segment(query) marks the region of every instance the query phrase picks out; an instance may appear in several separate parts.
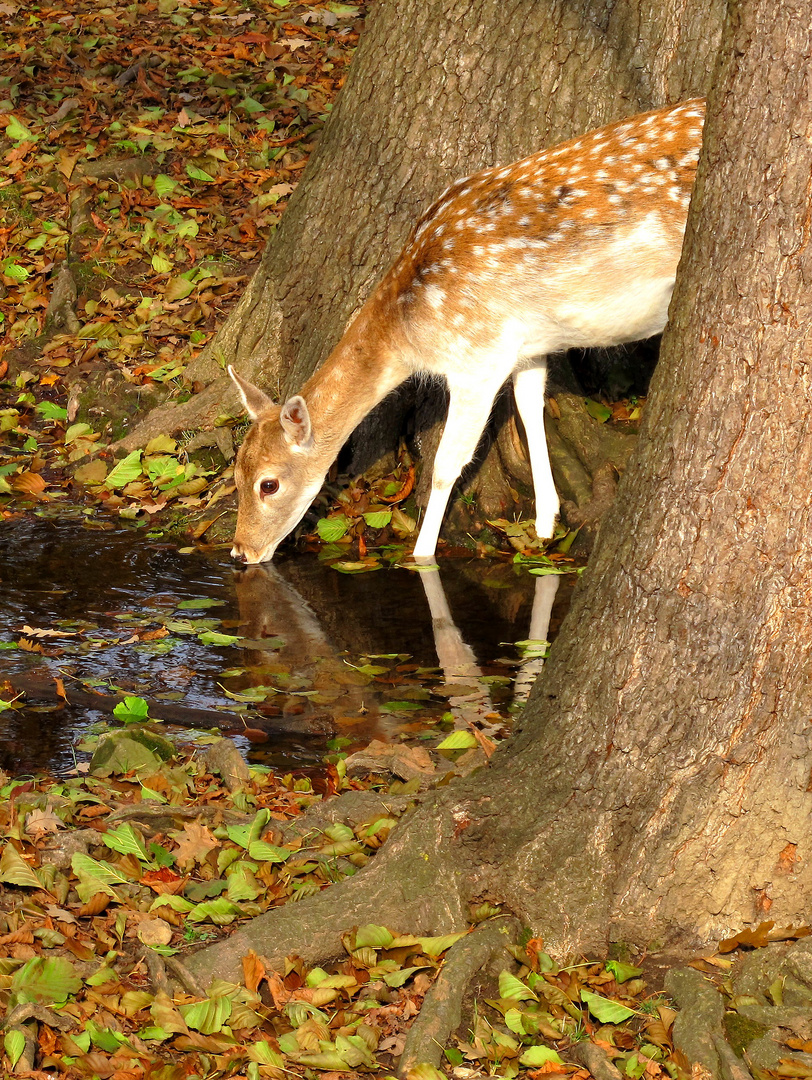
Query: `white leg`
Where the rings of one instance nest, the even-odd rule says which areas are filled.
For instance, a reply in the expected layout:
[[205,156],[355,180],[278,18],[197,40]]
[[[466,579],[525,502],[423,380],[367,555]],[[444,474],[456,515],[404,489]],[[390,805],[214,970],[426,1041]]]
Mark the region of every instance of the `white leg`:
[[472,459],[488,419],[493,402],[500,385],[477,385],[473,378],[469,386],[454,384],[449,386],[450,396],[448,414],[434,464],[431,493],[414,551],[416,559],[434,555],[444,514],[453,486],[463,469]]
[[534,366],[515,372],[513,376],[514,394],[519,414],[522,420],[526,434],[536,500],[536,532],[540,539],[552,538],[559,509],[559,500],[552,476],[544,424],[544,394],[547,375],[547,364],[546,357],[538,360]]

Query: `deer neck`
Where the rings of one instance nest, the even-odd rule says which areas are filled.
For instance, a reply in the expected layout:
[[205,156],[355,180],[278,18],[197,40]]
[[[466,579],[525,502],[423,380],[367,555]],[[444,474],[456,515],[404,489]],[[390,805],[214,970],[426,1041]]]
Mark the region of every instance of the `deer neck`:
[[301,392],[309,410],[317,452],[332,461],[352,432],[374,407],[407,378],[410,372],[401,355],[390,329],[392,325],[373,296],[363,308],[325,362],[307,382]]

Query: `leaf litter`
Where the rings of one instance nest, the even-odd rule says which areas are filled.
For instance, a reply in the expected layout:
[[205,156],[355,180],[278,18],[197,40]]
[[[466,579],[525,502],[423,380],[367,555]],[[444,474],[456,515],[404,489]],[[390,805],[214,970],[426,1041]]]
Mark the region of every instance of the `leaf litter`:
[[0,53],[0,352],[0,493],[11,508],[78,496],[124,517],[147,517],[171,507],[182,512],[213,506],[233,489],[230,468],[192,461],[184,444],[165,438],[115,464],[106,446],[122,433],[109,423],[104,405],[77,413],[80,389],[100,371],[115,374],[118,402],[161,391],[189,394],[181,376],[238,298],[297,183],[348,67],[367,6],[363,3],[262,0],[248,7],[238,0],[145,0],[137,5],[49,2],[31,4],[10,0],[3,7]]
[[[370,924],[346,930],[343,960],[311,967],[292,955],[277,972],[252,953],[244,958],[242,982],[217,981],[203,993],[183,968],[187,950],[220,938],[248,918],[322,889],[365,866],[396,824],[396,815],[303,832],[289,827],[325,798],[361,784],[348,778],[340,760],[325,767],[318,780],[252,767],[239,785],[229,787],[200,753],[190,756],[175,748],[172,757],[134,771],[60,778],[0,779],[0,1006],[5,1017],[4,1066],[12,1071],[20,1061],[35,1020],[34,1065],[67,1077],[108,1076],[173,1080],[196,1074],[254,1078],[355,1071],[390,1073],[407,1031],[447,953],[467,932],[432,938],[403,934],[397,928]],[[421,1065],[412,1078],[562,1074],[585,1079],[591,1073],[580,1063],[578,1045],[589,1042],[627,1078],[685,1076],[670,1035],[676,1011],[662,994],[649,992],[642,968],[625,959],[553,961],[540,940],[526,936],[505,950],[503,971],[489,989],[481,991],[470,1023],[444,1046],[443,1070]],[[485,904],[470,914],[472,926],[499,913]],[[741,946],[756,947],[761,939],[744,935]],[[810,932],[782,930],[780,941]],[[181,987],[168,994],[167,974]],[[808,1075],[779,1069],[769,1076]],[[801,1043],[788,1034],[788,1048]]]
[[[396,824],[396,817],[376,817],[352,827],[338,823],[303,835],[287,828],[325,797],[361,784],[348,778],[340,759],[324,768],[318,780],[251,767],[242,783],[230,789],[200,755],[178,753],[104,776],[94,767],[85,777],[2,779],[0,877],[0,997],[6,1018],[5,1055],[11,1069],[24,1051],[16,1033],[33,1014],[37,1022],[36,1067],[69,1076],[180,1077],[192,1074],[250,1077],[390,1069],[392,1056],[448,951],[464,933],[438,938],[404,936],[395,928],[367,925],[344,934],[345,958],[331,966],[309,968],[292,956],[281,971],[268,970],[253,953],[245,958],[243,984],[217,982],[203,995],[187,985],[170,997],[154,974],[165,969],[183,983],[183,953],[264,911],[327,887],[363,867]],[[616,962],[557,966],[535,941],[510,949],[519,964],[499,977],[498,997],[484,1002],[472,1031],[446,1048],[448,1068],[465,1062],[508,1077],[521,1069],[578,1072],[566,1059],[568,1047],[589,1034],[601,1038],[628,1076],[661,1075],[669,1046],[667,1005],[646,997],[638,968]],[[472,915],[472,923],[496,913],[486,907]]]

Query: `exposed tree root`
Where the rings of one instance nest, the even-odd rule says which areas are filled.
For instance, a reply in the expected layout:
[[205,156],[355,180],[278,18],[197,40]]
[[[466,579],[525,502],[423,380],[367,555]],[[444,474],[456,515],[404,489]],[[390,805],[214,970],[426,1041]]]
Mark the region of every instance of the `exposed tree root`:
[[605,1051],[591,1041],[584,1041],[575,1045],[570,1052],[571,1056],[587,1068],[595,1080],[621,1080],[621,1074],[617,1067],[611,1062]]
[[316,804],[305,813],[282,828],[283,841],[325,830],[330,824],[341,823],[353,827],[381,816],[400,818],[411,807],[420,802],[421,796],[417,795],[406,796],[382,794],[372,791],[352,791]]
[[72,273],[68,264],[64,262],[56,277],[47,309],[45,322],[46,333],[59,331],[64,329],[67,333],[78,334],[81,325],[75,311],[75,306],[77,298],[77,287]]
[[174,435],[181,431],[212,427],[217,417],[223,414],[240,415],[241,407],[231,379],[226,376],[219,378],[183,403],[169,402],[150,411],[142,421],[116,444],[115,449],[126,452],[143,447],[152,439],[162,434]]
[[[413,814],[393,832],[382,854],[358,874],[301,901],[264,913],[223,941],[198,952],[187,960],[188,969],[203,982],[216,977],[238,981],[241,974],[241,959],[252,950],[262,956],[268,966],[280,967],[288,955],[297,954],[310,964],[342,956],[342,933],[354,926],[376,922],[404,932],[429,935],[448,933],[464,929],[468,922],[464,874],[454,858],[443,855],[440,835],[428,833],[436,822],[432,814]],[[426,801],[430,807],[436,795],[431,794]]]
[[440,972],[424,1000],[419,1014],[410,1028],[399,1064],[398,1075],[404,1078],[412,1068],[423,1062],[439,1067],[442,1058],[443,1048],[461,1023],[463,1002],[469,983],[495,959],[500,959],[507,945],[515,940],[520,930],[519,922],[510,916],[483,923],[450,949]]

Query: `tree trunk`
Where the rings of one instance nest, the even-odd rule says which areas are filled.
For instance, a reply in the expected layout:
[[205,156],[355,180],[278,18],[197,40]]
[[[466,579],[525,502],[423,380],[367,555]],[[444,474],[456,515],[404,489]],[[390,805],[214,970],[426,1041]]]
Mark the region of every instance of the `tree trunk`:
[[[345,88],[278,229],[241,301],[210,346],[186,373],[192,382],[212,385],[183,407],[159,410],[121,443],[127,450],[166,430],[204,425],[229,408],[238,411],[237,400],[221,368],[223,357],[277,396],[295,392],[325,357],[399,249],[416,218],[450,181],[485,166],[508,161],[620,117],[707,91],[724,10],[724,0],[577,0],[520,0],[507,6],[499,0],[384,0],[373,6]],[[354,441],[353,467],[359,472],[397,445],[405,424],[417,413],[417,447],[425,458],[433,457],[443,402],[435,387],[424,391],[415,411],[413,389],[395,395],[361,427]],[[497,409],[496,423],[514,427],[508,437],[489,442],[491,459],[479,472],[480,511],[473,523],[514,511],[513,495],[503,476],[505,468],[528,487],[529,473],[516,432],[509,399]],[[590,458],[590,428],[600,427],[579,407],[565,432],[551,431],[562,497],[583,505],[590,497],[595,467]],[[621,469],[630,450],[622,446],[602,451]]]
[[234,976],[249,946],[273,960],[295,951],[312,960],[340,951],[339,930],[369,919],[403,932],[443,933],[466,924],[468,903],[487,898],[512,912],[554,951],[605,950],[608,940],[681,947],[704,945],[766,915],[783,925],[806,916],[812,878],[808,826],[811,810],[812,743],[809,736],[810,474],[812,443],[807,433],[812,394],[808,339],[812,269],[809,232],[812,108],[807,59],[812,49],[812,0],[739,0],[731,5],[672,318],[642,436],[573,607],[525,713],[521,729],[477,774],[438,790],[394,833],[377,859],[358,875],[303,903],[268,913],[221,944],[191,958],[195,971]]

